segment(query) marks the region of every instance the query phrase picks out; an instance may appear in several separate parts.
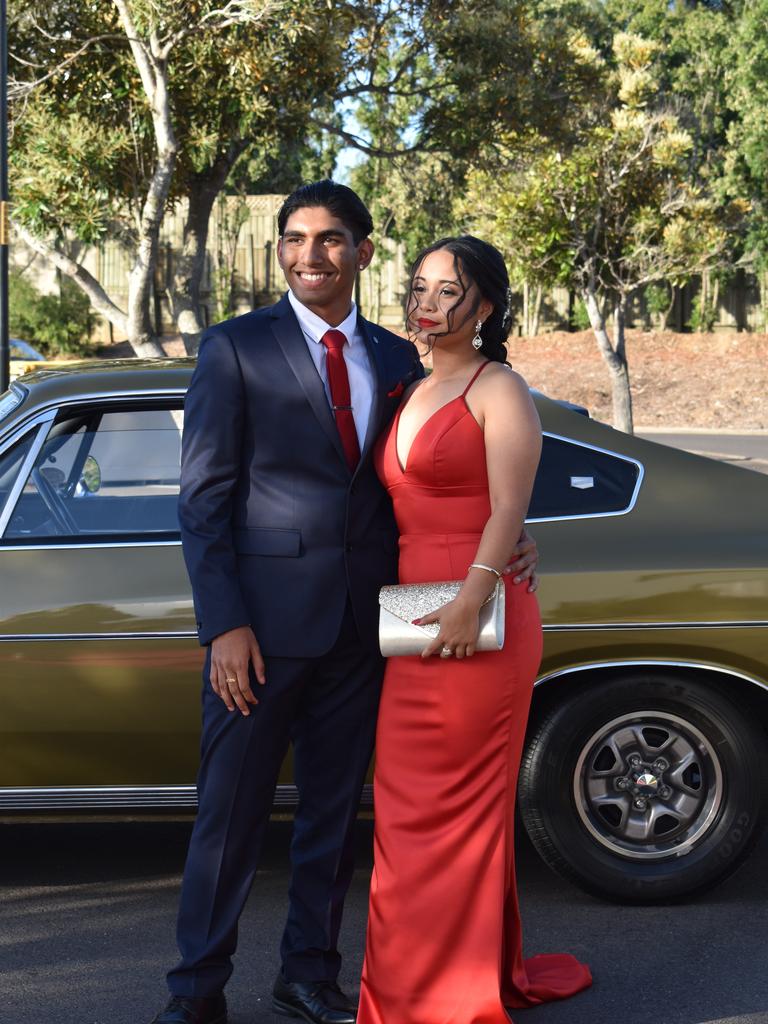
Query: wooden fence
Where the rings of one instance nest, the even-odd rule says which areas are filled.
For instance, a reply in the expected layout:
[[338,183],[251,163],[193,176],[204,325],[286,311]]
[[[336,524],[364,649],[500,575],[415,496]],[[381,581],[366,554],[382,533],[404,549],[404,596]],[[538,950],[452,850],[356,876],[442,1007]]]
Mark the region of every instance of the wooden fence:
[[[277,261],[276,215],[284,196],[262,195],[243,198],[226,197],[215,206],[211,220],[202,297],[204,315],[209,323],[274,301],[284,290],[284,280]],[[370,268],[359,277],[356,299],[366,317],[394,330],[402,330],[404,297],[408,266],[403,247],[385,239],[378,243],[376,256]],[[729,284],[720,291],[714,330],[767,330],[756,277],[741,269]],[[156,327],[162,334],[173,334],[174,329],[165,292],[172,275],[174,255],[181,245],[185,209],[180,205],[164,222],[155,288],[154,314]],[[86,252],[84,262],[119,307],[125,307],[130,258],[116,241]],[[575,310],[575,296],[560,287],[542,297],[539,331],[567,329]],[[14,247],[14,262],[29,267],[40,290],[51,291],[56,287],[55,273],[17,243]],[[689,322],[698,285],[694,283],[680,290],[667,324],[670,330],[683,330]],[[653,326],[641,295],[632,304],[631,319],[637,326]],[[109,325],[101,322],[95,331],[95,341],[123,340]],[[518,314],[516,332],[522,332],[522,317]],[[521,313],[521,300],[516,311]]]

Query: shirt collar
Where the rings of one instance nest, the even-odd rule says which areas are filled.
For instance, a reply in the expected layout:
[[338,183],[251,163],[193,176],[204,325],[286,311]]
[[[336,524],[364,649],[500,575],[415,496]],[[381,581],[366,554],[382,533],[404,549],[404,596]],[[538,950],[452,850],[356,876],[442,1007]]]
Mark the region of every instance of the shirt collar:
[[357,306],[352,300],[350,311],[346,318],[334,328],[298,300],[289,288],[288,293],[289,301],[303,331],[307,338],[316,343],[320,343],[323,335],[330,329],[340,330],[345,336],[350,347],[357,338]]

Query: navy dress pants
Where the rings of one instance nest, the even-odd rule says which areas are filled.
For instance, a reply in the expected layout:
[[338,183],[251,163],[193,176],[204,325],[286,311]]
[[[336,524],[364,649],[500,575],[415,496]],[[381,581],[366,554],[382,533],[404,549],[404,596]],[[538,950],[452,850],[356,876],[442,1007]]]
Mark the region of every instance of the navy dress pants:
[[266,686],[251,683],[259,702],[246,718],[238,711],[229,712],[208,684],[208,661],[204,672],[201,762],[198,780],[199,808],[185,867],[176,935],[182,960],[167,976],[171,994],[190,997],[219,994],[232,973],[232,956],[236,947],[238,921],[254,878],[281,764],[290,742],[293,747],[295,780],[299,795],[291,847],[291,879],[288,917],[281,945],[282,974],[289,981],[335,980],[341,965],[337,945],[344,900],[353,873],[353,829],[363,783],[372,752],[384,661],[376,653],[362,646],[348,606],[337,641],[327,654],[315,659],[266,658]]

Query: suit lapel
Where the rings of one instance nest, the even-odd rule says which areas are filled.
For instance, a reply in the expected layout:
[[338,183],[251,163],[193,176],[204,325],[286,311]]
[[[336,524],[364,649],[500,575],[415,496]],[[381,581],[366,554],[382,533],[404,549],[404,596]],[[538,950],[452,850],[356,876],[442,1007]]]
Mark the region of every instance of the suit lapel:
[[383,352],[376,336],[376,326],[358,315],[358,324],[366,345],[371,365],[374,372],[374,384],[373,399],[361,457],[362,463],[379,434],[379,430],[384,408],[384,399],[386,383]]
[[272,328],[285,357],[304,393],[322,429],[334,446],[346,466],[346,460],[339,433],[328,401],[323,383],[317,371],[307,347],[307,342],[291,308],[288,300],[285,296],[272,310]]

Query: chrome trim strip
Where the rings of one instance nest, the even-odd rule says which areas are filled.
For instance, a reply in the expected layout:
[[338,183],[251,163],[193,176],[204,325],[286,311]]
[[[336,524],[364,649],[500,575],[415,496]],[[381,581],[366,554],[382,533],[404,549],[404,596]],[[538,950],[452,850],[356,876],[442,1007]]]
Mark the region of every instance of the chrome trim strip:
[[150,547],[176,547],[181,546],[181,540],[154,540],[149,539],[141,541],[119,541],[58,543],[46,544],[0,544],[0,554],[5,551],[22,551],[88,549],[104,549]]
[[544,517],[535,517],[525,518],[527,523],[551,522],[590,519],[621,516],[629,514],[635,507],[645,473],[644,465],[637,459],[585,442],[544,430],[542,435],[558,440],[604,454],[635,465],[638,470],[638,475],[634,489],[627,507],[616,511]]
[[0,634],[0,642],[72,641],[105,641],[160,639],[196,639],[198,635],[196,630],[180,630],[176,631],[146,631],[99,633],[38,633]]
[[[197,805],[196,785],[178,785],[172,786],[38,787],[0,788],[0,811],[40,811],[160,808],[187,808],[194,809]],[[292,785],[277,785],[273,802],[274,808],[295,807],[299,801],[296,787]],[[360,803],[367,807],[372,805],[373,794],[371,785],[365,785]]]
[[[86,633],[26,633],[0,634],[0,642],[75,641],[112,641],[158,639],[196,639],[198,634],[196,630],[149,631]],[[627,631],[634,631],[646,629],[660,629],[665,630],[715,628],[733,629],[738,628],[768,628],[768,621],[718,622],[704,622],[596,624],[543,625],[544,632]]]
[[699,669],[716,672],[734,677],[753,684],[768,691],[768,681],[724,666],[701,662],[654,659],[632,660],[592,662],[553,671],[542,676],[536,680],[535,687],[560,677],[597,669],[643,667],[665,667]]
[[661,630],[716,628],[763,628],[768,627],[768,620],[746,620],[742,621],[693,621],[659,622],[594,623],[543,624],[542,628],[546,632],[612,631],[631,631],[648,629]]
[[[1,539],[10,519],[37,457],[50,430],[51,425],[55,415],[55,410],[37,418],[37,434],[11,488],[0,516],[0,537]],[[29,431],[29,424],[26,429],[14,432],[0,451],[0,457]]]
[[141,807],[196,807],[196,787],[192,785],[169,786],[39,787],[0,788],[0,810],[38,810],[130,808]]

